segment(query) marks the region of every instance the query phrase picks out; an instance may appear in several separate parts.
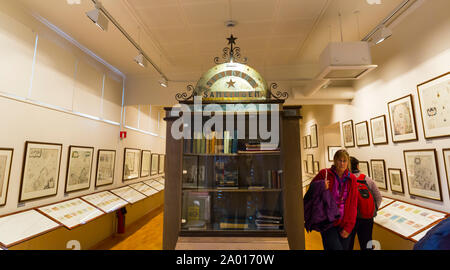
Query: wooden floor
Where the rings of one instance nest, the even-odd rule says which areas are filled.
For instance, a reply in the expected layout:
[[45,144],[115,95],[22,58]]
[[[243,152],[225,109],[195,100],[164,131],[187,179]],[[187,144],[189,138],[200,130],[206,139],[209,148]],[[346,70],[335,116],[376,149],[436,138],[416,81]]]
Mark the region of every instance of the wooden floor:
[[[125,234],[121,235],[115,235],[103,241],[93,248],[96,250],[162,250],[163,219],[164,215],[162,207],[150,213],[128,227]],[[305,246],[306,250],[323,250],[321,238],[320,234],[314,231],[310,233],[305,233]]]

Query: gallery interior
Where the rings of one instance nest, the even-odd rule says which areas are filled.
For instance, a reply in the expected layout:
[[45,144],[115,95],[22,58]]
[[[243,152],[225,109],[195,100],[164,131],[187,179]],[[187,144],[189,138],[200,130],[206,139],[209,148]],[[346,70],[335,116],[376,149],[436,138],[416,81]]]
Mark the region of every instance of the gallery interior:
[[[17,0],[0,0],[0,121],[4,127],[0,133],[0,249],[9,250],[206,250],[323,250],[322,238],[318,231],[306,231],[303,198],[319,172],[334,165],[334,154],[342,149],[358,159],[360,172],[372,178],[383,199],[373,219],[372,245],[377,250],[410,250],[450,216],[450,1],[446,0]],[[362,249],[356,240],[353,249]]]

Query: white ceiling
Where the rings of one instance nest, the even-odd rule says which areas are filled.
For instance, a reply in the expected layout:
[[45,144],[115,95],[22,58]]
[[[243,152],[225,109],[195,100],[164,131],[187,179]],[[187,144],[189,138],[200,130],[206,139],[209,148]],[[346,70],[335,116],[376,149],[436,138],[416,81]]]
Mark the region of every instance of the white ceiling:
[[[237,43],[243,56],[249,59],[248,64],[260,72],[268,82],[284,83],[284,87],[297,87],[305,84],[318,74],[318,58],[321,52],[330,41],[341,41],[339,13],[342,21],[342,36],[344,41],[359,41],[375,27],[404,0],[382,0],[380,5],[370,5],[367,0],[100,0],[103,5],[124,28],[140,45],[153,61],[171,81],[185,84],[196,82],[202,74],[214,65],[213,58],[221,55],[222,49],[227,46],[227,38],[231,33],[238,38]],[[85,12],[95,8],[91,0],[80,0],[80,4],[69,4],[72,0],[20,0],[26,8],[40,15],[125,74],[129,78],[154,80],[158,79],[158,73],[149,65],[145,70],[132,62],[138,52],[111,23],[107,32],[100,31],[86,16]],[[225,20],[234,19],[238,24],[232,29],[225,27]]]

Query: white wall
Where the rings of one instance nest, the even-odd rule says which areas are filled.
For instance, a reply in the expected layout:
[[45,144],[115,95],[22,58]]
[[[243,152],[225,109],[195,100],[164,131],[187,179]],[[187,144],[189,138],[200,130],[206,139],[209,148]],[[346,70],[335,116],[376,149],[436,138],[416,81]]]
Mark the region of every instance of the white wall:
[[[1,1],[0,3],[0,121],[2,128],[0,135],[0,147],[15,149],[13,158],[6,205],[0,207],[0,215],[23,210],[99,191],[130,184],[144,179],[122,182],[123,155],[125,147],[149,150],[155,153],[165,154],[165,125],[162,121],[161,107],[140,106],[135,120],[132,114],[125,120],[122,108],[124,92],[124,75],[110,69],[54,31],[35,19],[20,7],[16,1]],[[18,203],[25,145],[26,141],[46,142],[63,144],[57,196]],[[82,191],[64,194],[67,162],[67,153],[70,145],[95,147],[90,189]],[[95,188],[95,178],[97,149],[109,149],[116,150],[115,178],[112,185]],[[122,130],[128,131],[127,139],[121,141],[118,134]]]
[[[316,107],[309,114],[314,114],[310,118],[321,118],[328,117],[328,123],[343,122],[352,119],[354,124],[363,121],[368,121],[370,126],[370,119],[380,115],[386,115],[389,144],[374,146],[371,139],[371,147],[361,147],[349,148],[349,153],[361,160],[384,159],[386,163],[386,168],[401,168],[403,173],[405,194],[392,192],[388,182],[388,190],[381,193],[386,196],[443,211],[450,212],[449,186],[445,172],[442,149],[450,146],[450,137],[430,140],[425,140],[423,133],[419,103],[417,93],[417,85],[421,83],[450,71],[450,18],[447,13],[450,8],[450,1],[444,0],[426,1],[417,9],[412,12],[392,29],[394,33],[391,38],[372,49],[373,60],[380,67],[356,84],[357,92],[351,105],[335,105],[328,112]],[[443,201],[442,202],[411,196],[408,190],[403,154],[403,150],[418,149],[429,149],[436,148],[438,162]],[[419,141],[400,143],[392,143],[391,131],[387,106],[388,102],[412,93]]]

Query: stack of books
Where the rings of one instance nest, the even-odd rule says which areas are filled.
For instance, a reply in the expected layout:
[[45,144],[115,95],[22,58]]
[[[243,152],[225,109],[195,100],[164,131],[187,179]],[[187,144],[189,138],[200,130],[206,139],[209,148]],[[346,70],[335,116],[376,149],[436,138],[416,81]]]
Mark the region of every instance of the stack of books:
[[282,228],[283,224],[283,219],[281,215],[277,212],[272,212],[265,210],[258,210],[256,214],[255,224],[257,228],[257,229],[266,230],[278,230]]
[[245,144],[245,150],[237,151],[240,153],[250,153],[255,152],[253,153],[268,152],[278,152],[281,150],[280,149],[277,144],[264,143],[259,141],[253,140],[255,141],[250,141],[246,143]]
[[214,131],[210,133],[205,134],[201,132],[194,132],[194,137],[190,140],[185,140],[184,147],[184,153],[201,154],[230,154],[238,152],[238,143],[237,130],[233,131],[228,131],[226,130],[219,136],[218,132]]

